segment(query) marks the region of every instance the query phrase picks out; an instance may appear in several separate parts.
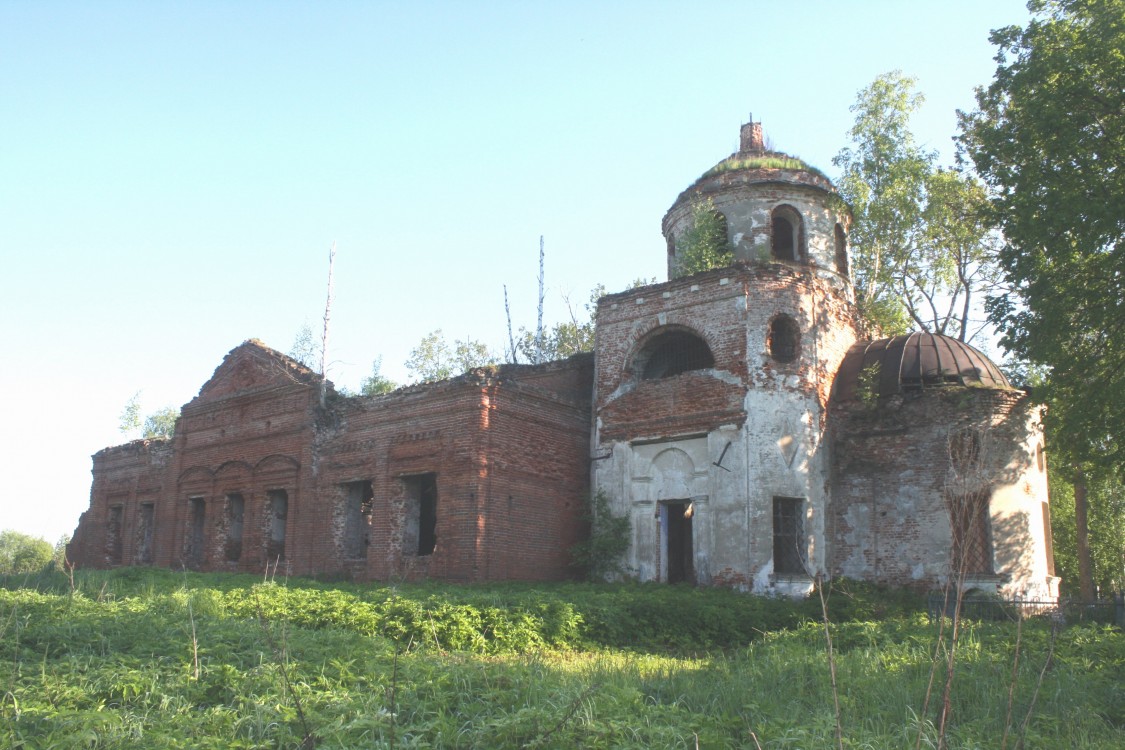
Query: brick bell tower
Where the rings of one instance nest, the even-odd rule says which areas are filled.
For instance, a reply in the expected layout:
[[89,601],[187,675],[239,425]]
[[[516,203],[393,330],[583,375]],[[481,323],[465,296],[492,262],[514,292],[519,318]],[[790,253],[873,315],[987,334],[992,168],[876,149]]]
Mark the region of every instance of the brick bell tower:
[[[626,563],[627,574],[642,580],[730,585],[763,593],[804,594],[827,562],[825,520],[830,484],[830,465],[825,424],[832,379],[859,330],[847,260],[848,211],[825,175],[798,159],[767,149],[760,122],[742,125],[739,150],[711,168],[679,195],[663,219],[669,277],[667,282],[603,297],[597,312],[593,485],[607,496],[616,513],[630,516],[633,536]],[[710,212],[725,236],[726,265],[683,276],[680,246],[702,211]]]

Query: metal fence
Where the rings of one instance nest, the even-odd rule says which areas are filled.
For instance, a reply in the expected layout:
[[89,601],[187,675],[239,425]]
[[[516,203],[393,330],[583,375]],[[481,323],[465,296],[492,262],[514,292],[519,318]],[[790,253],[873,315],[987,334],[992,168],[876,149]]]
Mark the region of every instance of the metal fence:
[[[967,596],[961,600],[961,618],[988,621],[1011,621],[1034,617],[1052,618],[1068,624],[1085,623],[1112,624],[1125,628],[1125,594],[1118,593],[1111,598],[1105,598],[1089,603],[1066,599],[1056,601],[1044,600],[1002,599],[997,597]],[[928,597],[928,612],[931,620],[937,620],[944,611],[945,617],[952,617],[956,604],[954,593],[935,592]]]

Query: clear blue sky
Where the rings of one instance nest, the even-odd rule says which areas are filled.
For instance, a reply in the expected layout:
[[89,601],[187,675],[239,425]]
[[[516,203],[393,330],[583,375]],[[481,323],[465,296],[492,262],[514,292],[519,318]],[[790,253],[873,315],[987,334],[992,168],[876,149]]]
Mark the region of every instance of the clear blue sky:
[[506,336],[502,287],[508,285],[516,325],[534,325],[539,235],[546,236],[547,321],[565,317],[564,294],[582,303],[596,282],[616,291],[638,277],[664,279],[663,213],[692,179],[737,148],[738,127],[752,111],[775,146],[835,174],[830,158],[845,144],[855,94],[878,74],[896,68],[916,77],[927,102],[914,121],[916,136],[951,161],[956,109],[972,107],[974,86],[988,83],[995,67],[988,31],[1028,20],[1022,0],[639,2],[25,2],[0,4],[0,303],[4,358],[0,374],[0,526],[54,539],[72,531],[89,500],[90,454],[124,439],[116,428],[123,405],[138,389],[145,410],[189,402],[229,350],[250,337],[287,352],[303,323],[317,328],[323,311],[328,247],[338,243],[330,379],[354,389],[379,355],[386,375],[404,382],[404,360],[423,335],[440,327],[449,339],[473,337],[501,349]]

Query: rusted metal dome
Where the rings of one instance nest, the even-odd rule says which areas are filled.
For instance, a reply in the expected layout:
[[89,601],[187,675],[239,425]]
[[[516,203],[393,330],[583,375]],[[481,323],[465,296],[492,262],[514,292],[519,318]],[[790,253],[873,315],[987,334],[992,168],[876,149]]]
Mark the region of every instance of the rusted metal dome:
[[916,333],[854,344],[844,357],[835,382],[835,397],[842,401],[854,400],[862,389],[874,397],[945,385],[956,385],[1011,390],[1011,384],[997,366],[977,349],[956,339],[938,334]]

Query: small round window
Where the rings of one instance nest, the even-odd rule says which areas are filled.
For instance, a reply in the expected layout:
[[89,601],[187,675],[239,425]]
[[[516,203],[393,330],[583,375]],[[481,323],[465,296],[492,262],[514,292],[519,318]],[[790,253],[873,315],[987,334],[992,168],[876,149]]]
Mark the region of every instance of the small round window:
[[800,350],[800,330],[796,320],[787,315],[781,315],[771,321],[769,330],[768,345],[771,358],[782,363],[790,363],[798,358]]

